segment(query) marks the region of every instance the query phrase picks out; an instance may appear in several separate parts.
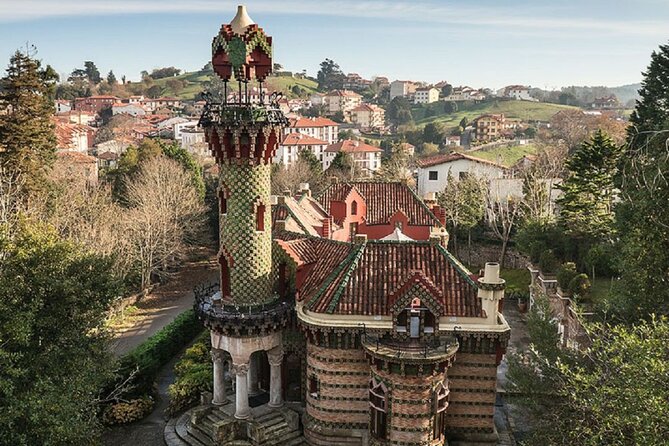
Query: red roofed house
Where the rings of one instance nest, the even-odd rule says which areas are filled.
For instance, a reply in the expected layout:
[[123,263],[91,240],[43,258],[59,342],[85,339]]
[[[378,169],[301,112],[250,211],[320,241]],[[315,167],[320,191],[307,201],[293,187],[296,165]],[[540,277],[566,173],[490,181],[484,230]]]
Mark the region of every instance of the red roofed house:
[[90,146],[93,141],[94,130],[90,126],[79,124],[75,124],[58,119],[55,122],[55,131],[57,142],[57,149],[62,150],[76,151],[78,152],[87,153]]
[[96,158],[83,153],[72,151],[58,151],[56,154],[56,161],[54,165],[54,169],[69,177],[73,180],[82,179],[89,185],[96,185],[98,181],[98,163]]
[[452,152],[449,154],[442,154],[418,160],[418,178],[417,185],[418,193],[422,196],[432,192],[442,192],[448,181],[449,174],[456,181],[467,175],[475,175],[479,177],[488,179],[501,178],[506,175],[509,169],[502,165],[488,160],[457,152]]
[[177,108],[181,107],[181,100],[177,98],[173,97],[161,97],[153,99],[147,98],[141,101],[141,103],[145,109],[149,111],[153,111],[164,108]]
[[341,151],[350,154],[355,162],[364,174],[371,176],[371,174],[380,168],[381,162],[381,156],[382,150],[378,147],[367,144],[361,141],[353,140],[344,140],[326,147],[323,165],[324,170],[329,168],[337,153]]
[[111,108],[113,104],[122,102],[118,97],[109,95],[96,95],[91,97],[77,98],[74,101],[74,109],[78,111],[82,111],[98,113],[106,108]]
[[328,144],[328,142],[300,133],[291,133],[286,135],[279,145],[274,158],[274,162],[283,164],[285,166],[289,166],[297,161],[299,153],[303,150],[307,150],[313,153],[322,164],[324,157],[324,152]]
[[350,119],[353,124],[355,124],[362,129],[382,129],[385,125],[385,110],[378,106],[373,104],[362,104],[350,111]]
[[327,113],[332,114],[339,112],[342,112],[346,118],[349,112],[358,106],[362,103],[362,96],[350,90],[335,90],[326,94],[323,99],[324,103],[326,106]]
[[338,130],[339,124],[327,118],[321,117],[300,117],[289,121],[289,126],[285,128],[284,132],[287,134],[298,132],[321,140],[327,141],[328,144],[334,144],[338,139]]

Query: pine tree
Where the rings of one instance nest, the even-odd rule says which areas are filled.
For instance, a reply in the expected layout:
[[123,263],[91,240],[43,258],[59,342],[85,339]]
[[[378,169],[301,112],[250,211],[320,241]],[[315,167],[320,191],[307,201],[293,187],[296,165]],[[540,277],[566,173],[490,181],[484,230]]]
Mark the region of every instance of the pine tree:
[[616,301],[622,315],[631,318],[646,317],[651,313],[669,313],[669,205],[669,127],[669,45],[662,45],[657,52],[653,53],[639,93],[641,97],[630,119],[631,125],[628,135],[628,146],[620,164],[619,187],[621,201],[616,210],[620,241],[618,252],[621,269],[621,285]]
[[570,157],[566,163],[568,174],[564,182],[557,187],[565,193],[557,202],[561,206],[560,215],[560,222],[564,227],[568,234],[576,238],[594,241],[609,238],[613,231],[614,217],[612,213],[614,181],[621,150],[606,134],[599,130],[593,136],[590,141],[583,143]]
[[49,86],[40,70],[40,64],[28,54],[17,51],[11,58],[5,77],[0,80],[0,110],[4,109],[5,113],[0,113],[0,144],[4,149],[0,154],[0,163],[11,172],[23,176],[28,192],[43,187],[46,173],[50,167],[55,157],[56,140],[52,120],[53,106],[49,99]]
[[110,70],[107,76],[107,82],[109,85],[113,85],[117,83],[117,79],[112,70]]

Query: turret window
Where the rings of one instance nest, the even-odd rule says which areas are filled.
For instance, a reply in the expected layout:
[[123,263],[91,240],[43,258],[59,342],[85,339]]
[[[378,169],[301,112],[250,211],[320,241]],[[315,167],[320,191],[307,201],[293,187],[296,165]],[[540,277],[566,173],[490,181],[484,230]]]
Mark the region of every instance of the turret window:
[[265,229],[265,205],[263,204],[258,204],[256,210],[256,230],[259,231],[264,231]]
[[229,297],[231,293],[230,280],[230,272],[229,268],[228,261],[224,254],[221,254],[219,259],[221,279],[220,287],[222,298]]
[[370,432],[373,437],[377,439],[386,439],[387,435],[387,389],[383,383],[372,379],[369,385],[369,400],[371,416],[370,425]]
[[351,215],[357,215],[358,211],[358,205],[356,201],[353,201],[351,204]]
[[442,382],[436,390],[434,398],[435,406],[435,416],[433,426],[433,439],[440,439],[444,432],[446,420],[446,410],[448,406],[448,400],[449,390],[447,386],[447,382]]

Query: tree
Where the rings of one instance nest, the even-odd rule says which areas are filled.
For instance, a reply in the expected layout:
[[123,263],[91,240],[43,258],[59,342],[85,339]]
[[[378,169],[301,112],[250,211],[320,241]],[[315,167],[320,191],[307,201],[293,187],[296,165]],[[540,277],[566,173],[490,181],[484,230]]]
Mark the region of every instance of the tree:
[[345,181],[353,180],[359,177],[361,173],[359,167],[350,154],[340,151],[335,156],[327,171],[327,175],[336,177]]
[[397,96],[391,100],[386,110],[386,118],[392,125],[398,126],[411,123],[413,119],[411,112],[411,105],[405,97]]
[[84,64],[86,76],[91,83],[96,84],[100,83],[102,79],[99,71],[94,62],[90,61],[85,61]]
[[[177,76],[181,73],[181,70],[172,66],[168,67],[158,68],[153,70],[150,75],[147,72],[147,76],[149,76],[153,79],[159,79]],[[142,77],[146,77],[143,74]],[[144,73],[146,72],[141,72]]]
[[326,58],[320,65],[320,69],[317,75],[318,89],[321,91],[329,91],[343,88],[345,76],[337,63],[330,59]]
[[669,111],[666,106],[669,101],[669,45],[662,45],[652,56],[639,93],[641,98],[630,118],[631,126],[628,137],[628,145],[621,160],[618,181],[620,202],[616,207],[617,226],[620,239],[619,247],[621,271],[621,286],[615,297],[616,305],[624,317],[645,317],[653,311],[669,315],[669,289],[667,285],[667,272],[669,268],[669,193],[669,181],[666,176],[669,169],[669,152],[666,145],[669,140]]
[[444,102],[444,112],[448,114],[450,114],[454,113],[458,111],[458,106],[456,102],[452,101],[448,101]]
[[389,155],[384,158],[378,171],[377,172],[377,176],[384,181],[400,181],[413,186],[414,181],[413,176],[413,163],[410,155],[404,147],[404,143],[396,142],[390,149]]
[[650,445],[665,444],[669,429],[666,420],[669,415],[669,406],[665,403],[669,397],[669,357],[666,352],[669,339],[669,321],[657,319],[630,327],[599,324],[586,326],[591,345],[581,350],[561,350],[557,328],[546,297],[539,297],[528,318],[528,327],[532,344],[530,349],[522,354],[512,355],[509,361],[509,390],[524,396],[522,404],[532,412],[536,428],[526,444],[577,445],[595,446],[606,445],[620,446],[645,444]]
[[560,206],[560,222],[565,227],[567,234],[582,240],[600,240],[610,238],[613,230],[614,218],[612,210],[614,195],[614,180],[621,151],[608,136],[601,131],[597,131],[590,141],[583,143],[578,150],[567,159],[566,166],[568,173],[563,183],[557,186],[565,194],[556,201]]
[[108,74],[106,79],[108,84],[111,85],[115,85],[117,82],[116,76],[114,74],[112,70],[110,70]]
[[451,84],[446,84],[442,87],[441,92],[442,97],[446,98],[450,96],[452,94],[453,88]]
[[485,217],[488,226],[496,237],[500,240],[502,244],[499,263],[502,268],[504,267],[507,248],[513,230],[520,219],[522,212],[522,207],[519,202],[510,196],[502,196],[499,190],[491,190],[485,195],[486,199]]
[[444,124],[436,122],[438,123],[429,123],[424,127],[423,132],[423,141],[428,143],[432,143],[441,146],[448,135],[447,129]]
[[148,97],[153,99],[158,98],[162,96],[164,91],[163,87],[162,87],[158,85],[153,85],[146,90],[146,94]]
[[23,176],[27,193],[44,187],[46,173],[55,159],[56,140],[52,121],[53,106],[48,97],[48,86],[40,72],[40,64],[28,55],[18,51],[11,57],[6,76],[0,80],[0,109],[4,109],[5,113],[0,113],[0,145],[4,149],[0,154],[0,163],[10,174]]
[[143,162],[137,175],[127,178],[125,185],[129,210],[125,230],[133,256],[141,274],[140,289],[146,289],[151,283],[154,276],[162,277],[170,275],[170,269],[186,254],[187,246],[201,237],[206,222],[205,209],[197,190],[193,185],[191,175],[174,160],[159,156]]
[[466,117],[463,117],[459,123],[459,127],[463,129],[464,130],[467,126],[469,121],[468,120]]
[[482,220],[485,214],[485,193],[486,189],[483,181],[474,175],[468,175],[459,180],[455,180],[449,171],[447,179],[447,183],[444,189],[439,195],[439,203],[446,215],[447,224],[450,230],[455,255],[459,257],[458,234],[459,230],[466,230],[468,234],[468,246],[471,250],[471,229]]
[[113,366],[107,351],[104,326],[110,303],[121,293],[119,282],[111,275],[109,259],[88,253],[72,244],[60,241],[52,231],[40,226],[24,226],[12,240],[0,237],[0,290],[0,398],[3,402],[0,408],[0,445],[77,445],[94,443],[101,430],[96,414],[99,391],[110,377]]

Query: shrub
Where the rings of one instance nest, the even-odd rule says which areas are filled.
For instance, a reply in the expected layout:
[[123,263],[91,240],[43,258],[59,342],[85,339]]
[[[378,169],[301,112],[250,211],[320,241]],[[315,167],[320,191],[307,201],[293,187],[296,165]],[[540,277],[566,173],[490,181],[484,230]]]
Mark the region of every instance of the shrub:
[[559,287],[564,291],[568,291],[570,284],[572,280],[577,274],[576,267],[575,263],[571,262],[567,262],[561,265],[557,273],[557,279]]
[[141,419],[148,415],[153,410],[154,400],[150,397],[146,396],[141,398],[134,399],[127,402],[117,402],[107,407],[104,412],[102,419],[105,424],[110,425],[127,424]]
[[121,359],[119,368],[120,378],[118,382],[122,382],[136,370],[137,372],[133,380],[133,390],[129,396],[145,395],[151,393],[154,381],[160,369],[202,330],[202,326],[195,315],[193,310],[188,310],[178,316],[173,321]]
[[168,391],[170,399],[168,408],[168,412],[173,415],[181,412],[197,404],[203,391],[213,391],[213,368],[210,357],[210,343],[209,338],[205,332],[191,347],[185,351],[182,357],[175,366],[174,370],[177,377],[174,383],[168,387]]
[[591,286],[590,280],[586,274],[581,273],[572,278],[569,284],[569,289],[572,294],[579,297],[584,297],[589,293]]
[[546,250],[541,253],[539,261],[539,267],[543,273],[555,273],[559,266],[559,262],[552,250]]

